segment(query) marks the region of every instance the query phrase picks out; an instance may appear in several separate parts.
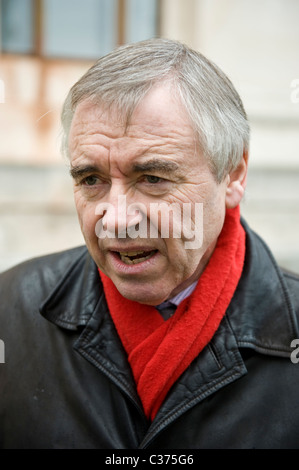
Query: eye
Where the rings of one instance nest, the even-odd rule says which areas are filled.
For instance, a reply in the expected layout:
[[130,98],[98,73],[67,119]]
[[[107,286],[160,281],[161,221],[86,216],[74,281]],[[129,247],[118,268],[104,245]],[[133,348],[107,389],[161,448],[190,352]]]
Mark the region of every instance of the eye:
[[83,179],[82,184],[88,186],[93,186],[97,184],[99,180],[96,176],[90,175]]
[[142,175],[137,182],[137,186],[140,191],[155,196],[160,196],[163,194],[165,194],[171,190],[173,182],[169,180],[159,176],[153,175]]
[[156,184],[163,181],[163,179],[157,176],[151,175],[146,175],[145,178],[148,183],[152,184]]

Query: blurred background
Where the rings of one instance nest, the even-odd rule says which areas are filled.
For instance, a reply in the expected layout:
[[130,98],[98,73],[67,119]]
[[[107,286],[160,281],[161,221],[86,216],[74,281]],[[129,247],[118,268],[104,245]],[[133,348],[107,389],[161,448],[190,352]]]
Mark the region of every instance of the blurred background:
[[234,83],[244,102],[252,128],[249,177],[246,197],[242,205],[242,213],[249,223],[266,241],[282,266],[299,273],[299,0],[0,0],[0,271],[28,258],[69,248],[83,243],[73,203],[72,183],[68,173],[67,163],[60,155],[60,112],[63,101],[70,87],[97,59],[118,45],[154,37],[164,37],[180,40],[203,53],[221,67]]

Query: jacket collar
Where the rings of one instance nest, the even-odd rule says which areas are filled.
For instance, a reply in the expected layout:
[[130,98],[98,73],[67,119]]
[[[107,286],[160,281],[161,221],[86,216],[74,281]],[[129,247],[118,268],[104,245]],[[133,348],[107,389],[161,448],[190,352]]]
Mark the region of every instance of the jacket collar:
[[246,232],[246,257],[242,276],[237,289],[228,310],[227,315],[237,340],[239,347],[248,347],[265,354],[285,357],[290,355],[292,349],[290,344],[293,339],[298,337],[298,327],[294,308],[284,276],[273,257],[269,249],[262,239],[250,229],[244,220],[241,220]]
[[94,262],[87,251],[86,247],[81,247],[75,257],[72,251],[73,261],[40,307],[40,312],[46,319],[60,327],[71,330],[76,330],[83,326],[85,326],[95,311],[95,308],[102,294],[102,288],[97,268]]
[[[288,356],[292,350],[290,346],[291,341],[299,336],[295,313],[287,286],[282,273],[264,242],[241,220],[246,232],[246,257],[242,276],[227,313],[227,317],[235,336],[239,347],[249,347],[266,354]],[[96,310],[100,313],[108,310],[103,295],[103,290],[96,265],[85,248],[82,248],[67,271],[42,305],[40,310],[42,315],[50,321],[59,326],[71,330],[76,330],[86,324]],[[99,301],[103,297],[103,303]]]

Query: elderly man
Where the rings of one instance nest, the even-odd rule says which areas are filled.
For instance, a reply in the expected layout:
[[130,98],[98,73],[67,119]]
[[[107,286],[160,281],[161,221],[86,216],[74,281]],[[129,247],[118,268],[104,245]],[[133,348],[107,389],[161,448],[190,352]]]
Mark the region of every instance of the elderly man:
[[248,160],[249,128],[242,102],[228,78],[203,56],[177,42],[157,39],[121,47],[97,62],[71,89],[63,107],[64,149],[69,158],[77,212],[87,246],[29,261],[1,275],[1,337],[5,345],[6,362],[0,365],[0,441],[3,448],[100,448],[109,449],[284,448],[299,447],[298,367],[292,341],[299,337],[296,314],[299,310],[299,278],[280,270],[266,246],[240,218],[239,206],[245,190]]

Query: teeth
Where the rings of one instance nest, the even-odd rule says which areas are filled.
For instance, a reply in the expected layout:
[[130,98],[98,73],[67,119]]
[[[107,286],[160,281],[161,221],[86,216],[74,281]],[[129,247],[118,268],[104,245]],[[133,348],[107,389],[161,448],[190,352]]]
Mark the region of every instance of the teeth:
[[123,256],[134,256],[144,253],[143,251],[138,251],[140,252],[134,251],[130,251],[132,252],[120,252],[120,255]]
[[132,259],[129,257],[140,255],[144,253],[144,251],[140,251],[138,252],[119,252],[121,260],[126,264],[131,265],[140,263],[148,259],[152,256],[153,252],[150,252],[148,255],[134,259]]

